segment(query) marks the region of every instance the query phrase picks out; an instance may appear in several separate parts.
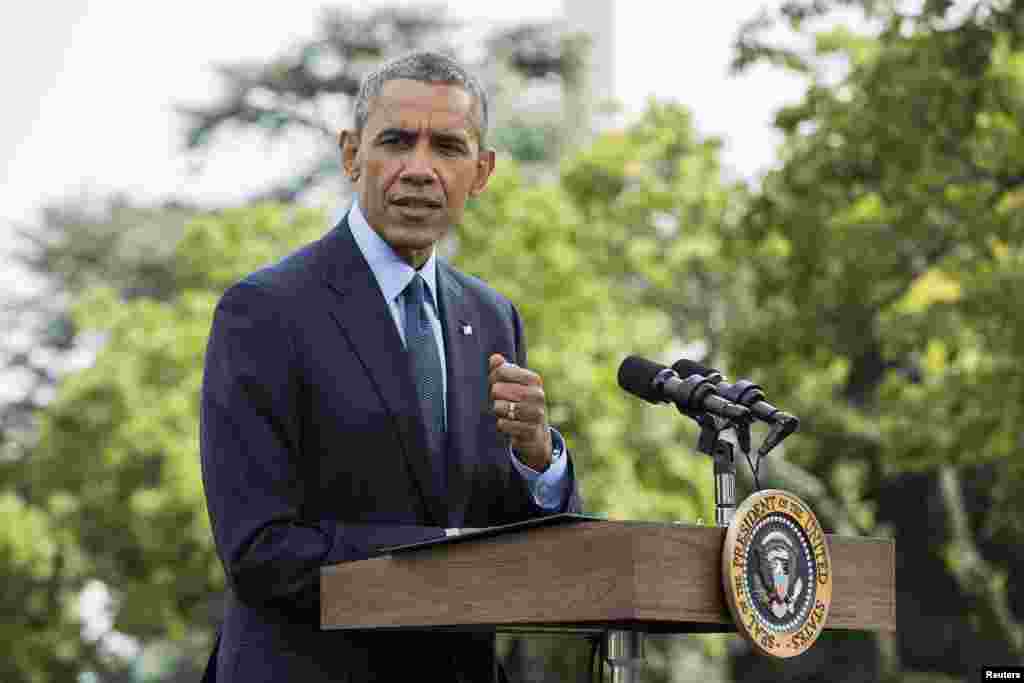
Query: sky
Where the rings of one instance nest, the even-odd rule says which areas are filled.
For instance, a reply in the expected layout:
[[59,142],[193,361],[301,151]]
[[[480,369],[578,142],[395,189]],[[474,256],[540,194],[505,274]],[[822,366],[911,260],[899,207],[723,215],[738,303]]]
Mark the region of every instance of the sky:
[[[255,138],[216,144],[201,173],[189,173],[190,161],[181,151],[183,121],[172,111],[175,103],[208,103],[219,91],[220,83],[211,69],[212,64],[268,57],[312,35],[322,1],[292,0],[287,3],[180,0],[174,3],[131,2],[127,0],[61,0],[57,2],[23,3],[0,12],[0,58],[5,66],[5,101],[0,141],[0,241],[10,240],[10,225],[32,225],[41,205],[73,194],[122,191],[140,199],[155,200],[175,196],[218,204],[240,201],[278,175],[269,170],[305,157],[307,150],[274,148]],[[714,3],[672,3],[659,0],[616,2],[616,95],[628,112],[638,112],[649,96],[680,101],[693,109],[698,131],[725,139],[724,161],[734,175],[752,179],[771,164],[778,138],[769,124],[777,107],[800,98],[802,82],[783,74],[760,68],[738,79],[726,73],[737,29],[759,9],[759,0],[719,0]],[[458,19],[508,22],[558,17],[562,10],[560,0],[518,0],[511,4],[455,0],[444,3]],[[360,1],[359,6],[414,3]]]

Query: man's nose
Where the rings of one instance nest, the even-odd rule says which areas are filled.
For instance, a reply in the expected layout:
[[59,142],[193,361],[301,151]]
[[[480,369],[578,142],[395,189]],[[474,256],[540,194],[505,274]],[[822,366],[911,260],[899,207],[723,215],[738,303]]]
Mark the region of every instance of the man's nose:
[[417,144],[410,152],[402,171],[401,180],[412,184],[423,185],[434,183],[435,174],[432,154],[427,145]]

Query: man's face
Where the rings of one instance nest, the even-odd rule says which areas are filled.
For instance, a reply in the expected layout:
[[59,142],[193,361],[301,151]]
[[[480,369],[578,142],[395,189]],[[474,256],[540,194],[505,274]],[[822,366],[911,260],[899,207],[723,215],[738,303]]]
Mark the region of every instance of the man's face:
[[456,85],[428,83],[402,79],[385,82],[379,96],[371,102],[368,119],[360,137],[348,130],[341,134],[343,163],[350,176],[357,172],[356,188],[361,208],[372,228],[407,262],[418,268],[429,256],[434,244],[446,234],[450,226],[460,223],[467,198],[483,191],[494,166],[494,151],[480,149],[473,113],[476,102],[467,91]]

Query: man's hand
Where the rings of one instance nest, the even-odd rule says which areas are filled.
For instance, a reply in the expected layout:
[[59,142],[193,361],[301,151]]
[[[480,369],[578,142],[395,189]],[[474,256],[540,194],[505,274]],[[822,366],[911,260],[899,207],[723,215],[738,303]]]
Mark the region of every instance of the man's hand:
[[514,455],[529,467],[539,472],[546,470],[552,459],[552,440],[547,421],[545,397],[542,380],[538,374],[509,362],[501,354],[492,354],[489,359],[489,381],[492,410],[496,417],[498,430],[510,436]]

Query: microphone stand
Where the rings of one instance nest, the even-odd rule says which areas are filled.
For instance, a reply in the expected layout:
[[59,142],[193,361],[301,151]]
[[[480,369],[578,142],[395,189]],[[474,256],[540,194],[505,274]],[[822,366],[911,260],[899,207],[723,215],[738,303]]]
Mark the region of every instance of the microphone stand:
[[736,492],[736,469],[733,444],[719,437],[720,433],[731,426],[735,429],[741,452],[749,455],[750,447],[750,421],[728,422],[704,413],[696,417],[701,429],[696,450],[712,457],[715,485],[715,520],[717,526],[726,527],[731,523],[737,507]]

